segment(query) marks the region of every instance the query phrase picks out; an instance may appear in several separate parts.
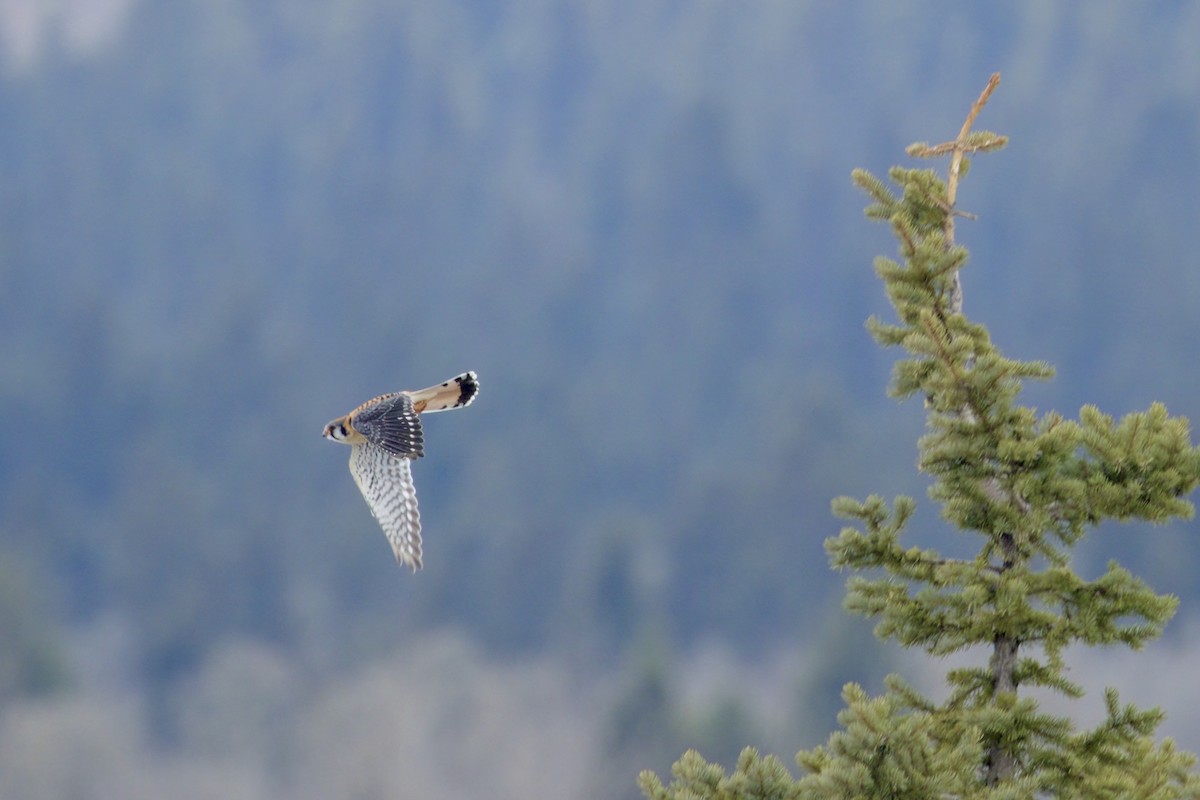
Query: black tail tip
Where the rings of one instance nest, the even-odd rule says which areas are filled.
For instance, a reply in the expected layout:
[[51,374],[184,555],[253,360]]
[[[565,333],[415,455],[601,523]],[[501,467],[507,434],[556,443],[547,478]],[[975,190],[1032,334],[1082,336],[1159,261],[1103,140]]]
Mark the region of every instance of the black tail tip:
[[464,407],[470,404],[474,400],[478,393],[479,389],[479,383],[477,375],[474,371],[469,371],[452,379],[451,383],[457,383],[459,387],[460,393],[457,403],[458,407]]

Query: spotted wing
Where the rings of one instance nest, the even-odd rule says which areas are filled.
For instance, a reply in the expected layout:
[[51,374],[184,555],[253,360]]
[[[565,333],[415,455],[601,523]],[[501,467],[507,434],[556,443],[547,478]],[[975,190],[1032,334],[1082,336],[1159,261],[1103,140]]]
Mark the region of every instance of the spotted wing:
[[370,442],[395,456],[406,458],[418,458],[423,456],[423,433],[420,419],[414,408],[412,398],[406,393],[400,392],[375,398],[351,413],[351,425]]
[[416,492],[412,481],[410,458],[393,456],[382,448],[368,443],[353,445],[350,460],[350,470],[373,515],[380,524],[399,563],[409,566],[414,572],[422,567],[422,554],[419,513]]

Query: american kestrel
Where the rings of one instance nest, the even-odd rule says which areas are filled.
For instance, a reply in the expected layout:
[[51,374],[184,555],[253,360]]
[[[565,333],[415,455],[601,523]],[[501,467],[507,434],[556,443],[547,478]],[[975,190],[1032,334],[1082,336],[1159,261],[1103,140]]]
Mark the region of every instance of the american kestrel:
[[352,446],[349,462],[350,471],[373,515],[383,528],[397,561],[410,567],[414,572],[422,567],[422,553],[418,505],[410,468],[410,460],[423,456],[423,434],[419,414],[466,407],[475,399],[479,388],[476,373],[467,372],[435,386],[417,391],[403,391],[375,397],[325,426],[323,433],[325,438]]

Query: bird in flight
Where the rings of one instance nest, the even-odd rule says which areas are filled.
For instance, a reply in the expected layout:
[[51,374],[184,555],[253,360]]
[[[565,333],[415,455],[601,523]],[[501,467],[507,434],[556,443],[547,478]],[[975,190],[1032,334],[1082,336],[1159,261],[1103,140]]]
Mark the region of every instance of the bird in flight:
[[422,548],[420,517],[409,462],[424,455],[421,414],[466,407],[475,399],[480,386],[475,372],[466,372],[442,383],[419,391],[404,391],[381,395],[365,402],[347,414],[332,421],[325,426],[322,436],[333,441],[351,445],[350,470],[373,515],[380,524],[399,563],[410,567],[414,572],[422,567]]

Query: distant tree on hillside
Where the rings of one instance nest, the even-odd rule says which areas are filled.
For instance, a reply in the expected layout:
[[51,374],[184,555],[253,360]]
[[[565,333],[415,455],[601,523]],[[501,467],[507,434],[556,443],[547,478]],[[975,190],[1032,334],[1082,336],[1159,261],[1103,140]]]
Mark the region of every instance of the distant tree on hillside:
[[60,637],[61,631],[53,622],[45,603],[27,578],[21,564],[0,550],[0,630],[3,634],[0,638],[0,717],[8,701],[21,697],[42,696],[67,686],[70,676]]
[[1192,516],[1194,506],[1184,498],[1200,483],[1200,451],[1191,444],[1188,422],[1158,404],[1116,420],[1086,405],[1076,421],[1016,404],[1024,380],[1051,378],[1049,365],[1004,358],[983,327],[965,318],[959,273],[968,255],[955,241],[956,191],[971,154],[1003,148],[1005,137],[971,130],[1000,76],[994,75],[954,140],[938,146],[914,145],[907,152],[915,157],[951,157],[945,180],[933,171],[895,167],[888,173],[899,194],[865,171],[855,171],[853,181],[871,196],[867,217],[889,222],[899,243],[901,262],[879,257],[875,266],[899,318],[895,325],[872,318],[868,326],[880,344],[903,347],[909,355],[896,364],[890,391],[896,398],[923,397],[928,411],[928,430],[919,443],[919,467],[934,479],[929,495],[941,504],[943,517],[978,543],[974,558],[953,558],[899,541],[915,505],[909,497],[834,500],[834,512],[856,523],[825,543],[834,567],[866,571],[849,580],[846,608],[878,620],[876,635],[939,656],[983,647],[991,654],[984,664],[948,671],[949,697],[936,703],[893,674],[882,697],[870,697],[859,685],[846,685],[839,729],[823,746],[796,756],[805,775],[796,780],[778,760],[745,749],[731,775],[692,751],[675,764],[669,786],[647,771],[639,781],[650,800],[709,798],[1200,798],[1194,757],[1152,737],[1164,713],[1121,704],[1115,689],[1106,690],[1106,718],[1093,729],[1079,730],[1070,718],[1045,712],[1026,692],[1034,687],[1077,699],[1084,692],[1067,676],[1063,653],[1070,644],[1141,646],[1159,636],[1177,606],[1114,562],[1096,579],[1088,580],[1071,569],[1070,553],[1087,531],[1106,519],[1164,521]]

